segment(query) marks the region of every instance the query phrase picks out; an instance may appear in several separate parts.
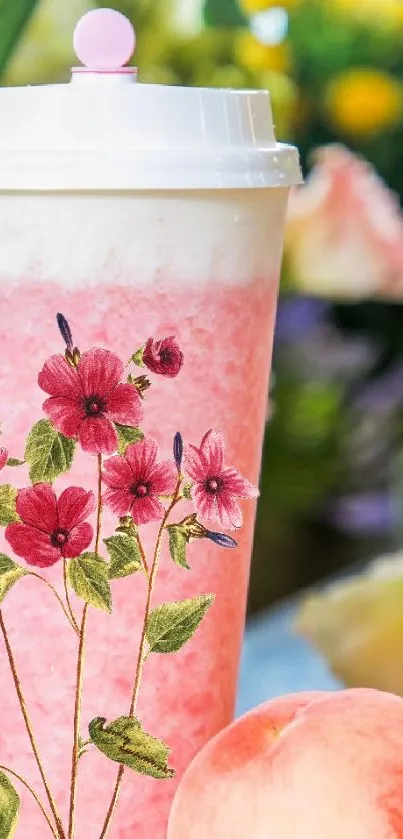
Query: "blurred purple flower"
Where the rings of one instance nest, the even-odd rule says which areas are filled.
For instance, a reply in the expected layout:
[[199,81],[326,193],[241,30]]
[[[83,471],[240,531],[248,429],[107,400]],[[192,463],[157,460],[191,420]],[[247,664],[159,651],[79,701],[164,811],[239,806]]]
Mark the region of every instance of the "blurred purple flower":
[[385,492],[371,492],[365,493],[348,495],[328,500],[323,510],[325,519],[339,529],[347,533],[358,536],[373,535],[382,535],[390,533],[396,525],[397,519],[397,504],[391,495]]
[[347,337],[335,326],[329,323],[320,323],[313,326],[309,333],[302,337],[298,342],[285,344],[278,350],[277,359],[283,366],[287,366],[302,379],[311,380],[335,380],[350,383],[368,373],[379,356],[378,347],[369,339],[363,336]]
[[327,314],[330,308],[328,303],[314,298],[304,297],[299,296],[280,299],[277,317],[275,336],[276,342],[292,342],[297,341],[304,337],[311,329],[323,321]]
[[403,365],[398,365],[382,376],[364,385],[356,397],[353,404],[353,408],[363,412],[372,411],[392,412],[401,407],[403,400]]

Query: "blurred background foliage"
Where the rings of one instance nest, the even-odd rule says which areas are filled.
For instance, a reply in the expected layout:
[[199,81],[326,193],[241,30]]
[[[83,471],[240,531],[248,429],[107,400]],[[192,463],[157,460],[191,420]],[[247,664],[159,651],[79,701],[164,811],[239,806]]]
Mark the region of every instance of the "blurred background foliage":
[[[143,82],[210,86],[267,88],[271,92],[278,137],[300,145],[305,172],[309,169],[314,148],[340,142],[370,161],[388,185],[403,199],[403,0],[204,0],[112,0],[96,3],[80,0],[0,0],[0,69],[3,85],[67,81],[74,59],[71,43],[75,21],[88,7],[112,5],[130,17],[137,28],[138,42],[136,61]],[[398,468],[402,439],[403,371],[402,306],[397,302],[321,300],[307,293],[299,294],[286,257],[275,347],[270,415],[267,430],[249,609],[257,609],[353,561],[396,546],[399,540]],[[351,263],[351,284],[354,288],[355,265]]]

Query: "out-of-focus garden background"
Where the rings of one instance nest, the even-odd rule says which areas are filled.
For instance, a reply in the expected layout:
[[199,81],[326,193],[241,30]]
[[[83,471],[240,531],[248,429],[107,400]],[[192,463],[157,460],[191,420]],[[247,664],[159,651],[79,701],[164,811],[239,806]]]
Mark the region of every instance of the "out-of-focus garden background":
[[[403,217],[400,209],[403,198],[403,0],[109,0],[97,3],[86,0],[0,0],[0,69],[3,85],[65,81],[74,60],[71,44],[73,27],[78,17],[90,7],[111,5],[131,17],[139,34],[136,59],[142,82],[270,89],[278,137],[300,146],[307,184],[292,198],[274,356],[274,364],[249,608],[255,612],[300,588],[358,561],[399,549],[403,536]],[[398,563],[388,564],[387,584],[365,576],[334,605],[334,598],[307,603],[300,625],[331,658],[342,622],[359,630],[378,627],[395,608],[396,621],[387,637],[400,645],[403,609],[403,576]]]

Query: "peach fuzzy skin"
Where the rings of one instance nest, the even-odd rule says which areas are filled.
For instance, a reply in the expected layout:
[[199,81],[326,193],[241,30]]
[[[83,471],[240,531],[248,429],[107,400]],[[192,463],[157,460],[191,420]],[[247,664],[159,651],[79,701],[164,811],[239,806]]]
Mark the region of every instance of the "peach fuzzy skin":
[[369,689],[355,689],[331,693],[296,694],[265,703],[242,717],[219,734],[200,752],[183,777],[173,804],[168,831],[168,839],[310,839],[403,839],[403,701],[397,696]]

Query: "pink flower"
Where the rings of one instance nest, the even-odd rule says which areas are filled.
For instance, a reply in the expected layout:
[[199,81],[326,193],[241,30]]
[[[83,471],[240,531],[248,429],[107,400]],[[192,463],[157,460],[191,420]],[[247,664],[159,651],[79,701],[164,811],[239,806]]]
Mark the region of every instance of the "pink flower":
[[174,492],[178,477],[177,471],[173,462],[168,461],[156,464],[158,448],[155,441],[150,438],[129,445],[124,456],[116,456],[109,459],[105,462],[103,478],[108,487],[104,496],[105,503],[112,511],[120,516],[131,514],[136,524],[142,524],[161,519],[166,510],[157,496],[170,495]]
[[136,427],[143,417],[143,410],[139,393],[133,385],[119,383],[124,371],[124,365],[117,355],[104,349],[92,349],[83,354],[76,369],[69,364],[62,355],[54,355],[45,364],[38,377],[39,386],[51,396],[43,405],[44,410],[57,430],[70,438],[78,438],[84,451],[94,454],[106,453],[110,454],[117,450],[118,442],[117,434],[113,422]]
[[293,191],[290,201],[286,239],[286,255],[295,286],[308,293],[338,298],[365,298],[375,296],[403,296],[403,219],[398,200],[369,164],[341,145],[331,145],[318,150],[315,155],[315,164],[304,186]]
[[259,491],[233,467],[225,467],[224,462],[225,449],[223,437],[220,433],[210,430],[203,438],[199,448],[192,445],[187,446],[186,453],[186,472],[195,482],[191,493],[197,509],[201,516],[207,519],[218,519],[223,527],[230,529],[239,528],[242,524],[242,513],[235,499],[258,497]]
[[62,558],[75,558],[90,546],[93,535],[93,527],[84,520],[94,511],[95,505],[94,494],[78,487],[71,487],[63,491],[58,500],[50,484],[42,483],[18,492],[16,508],[22,522],[8,524],[4,535],[17,555],[25,559],[28,564],[40,567],[50,567]]
[[175,338],[171,336],[158,341],[152,338],[147,341],[143,355],[143,363],[153,372],[168,377],[173,378],[178,375],[183,364],[183,355]]
[[4,468],[7,463],[8,458],[9,454],[7,449],[3,448],[0,448],[0,471]]

